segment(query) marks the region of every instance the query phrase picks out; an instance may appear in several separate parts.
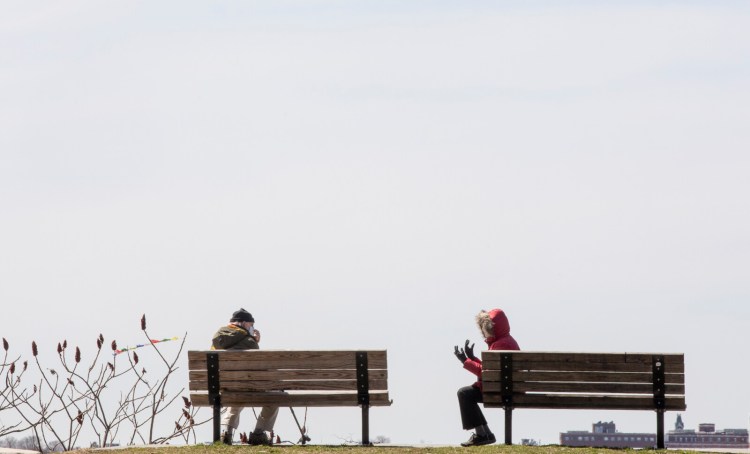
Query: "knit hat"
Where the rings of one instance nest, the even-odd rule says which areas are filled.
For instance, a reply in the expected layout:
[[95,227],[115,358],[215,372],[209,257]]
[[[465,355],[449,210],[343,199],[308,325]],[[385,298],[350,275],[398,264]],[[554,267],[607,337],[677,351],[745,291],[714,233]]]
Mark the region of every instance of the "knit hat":
[[234,312],[229,322],[236,322],[234,321],[243,322],[253,322],[254,324],[254,319],[250,313],[243,308],[239,310]]

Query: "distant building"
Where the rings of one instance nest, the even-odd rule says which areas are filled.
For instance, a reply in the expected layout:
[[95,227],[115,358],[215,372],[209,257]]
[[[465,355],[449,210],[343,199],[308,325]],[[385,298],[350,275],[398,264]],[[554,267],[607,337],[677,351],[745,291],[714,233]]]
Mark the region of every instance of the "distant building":
[[678,414],[675,429],[667,432],[665,444],[667,448],[689,449],[692,448],[722,448],[745,449],[750,448],[750,446],[747,429],[726,429],[719,431],[715,431],[715,425],[710,423],[704,423],[700,424],[697,432],[694,430],[685,430],[681,415]]
[[[748,429],[727,429],[716,431],[714,423],[700,423],[697,432],[693,430],[686,430],[680,414],[678,413],[674,429],[665,434],[665,444],[667,449],[715,448],[746,449],[750,448]],[[571,431],[560,433],[560,445],[574,447],[601,447],[624,448],[650,448],[656,446],[656,433],[627,433],[617,432],[614,422],[600,422],[592,424],[592,431]]]
[[592,431],[571,431],[560,434],[560,445],[574,447],[596,447],[619,448],[652,448],[656,447],[656,433],[624,433],[616,431],[616,426],[614,422],[600,422],[592,424]]

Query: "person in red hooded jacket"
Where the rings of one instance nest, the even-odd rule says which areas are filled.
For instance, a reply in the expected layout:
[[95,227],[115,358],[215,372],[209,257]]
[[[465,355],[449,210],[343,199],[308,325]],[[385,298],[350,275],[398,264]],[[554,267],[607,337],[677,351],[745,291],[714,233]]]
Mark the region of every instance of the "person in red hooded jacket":
[[[468,441],[461,444],[463,446],[477,446],[495,443],[496,438],[489,428],[479,405],[482,401],[482,385],[481,381],[482,365],[481,359],[475,356],[473,350],[474,344],[470,345],[467,339],[464,348],[454,347],[454,353],[465,369],[478,376],[478,381],[472,385],[460,388],[457,392],[462,422],[464,430],[475,430]],[[510,334],[510,327],[507,317],[502,309],[493,309],[487,312],[483,310],[476,316],[476,322],[490,350],[520,350],[518,344]]]

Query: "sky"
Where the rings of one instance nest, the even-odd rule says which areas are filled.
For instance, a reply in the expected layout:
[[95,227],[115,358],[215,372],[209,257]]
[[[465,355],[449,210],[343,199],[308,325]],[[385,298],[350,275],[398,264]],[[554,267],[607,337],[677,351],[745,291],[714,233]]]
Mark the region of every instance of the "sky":
[[[502,307],[523,350],[630,352],[685,352],[688,409],[682,415],[687,429],[711,421],[719,428],[747,428],[750,411],[747,347],[750,342],[750,201],[750,128],[750,5],[740,1],[474,1],[165,1],[6,1],[0,8],[0,334],[19,347],[35,342],[52,351],[60,338],[91,345],[100,332],[123,343],[140,341],[139,318],[146,313],[153,337],[185,336],[185,349],[206,349],[214,332],[241,306],[254,314],[264,349],[388,349],[391,406],[371,410],[371,433],[398,443],[457,444],[469,436],[461,428],[455,390],[473,381],[451,352],[466,339],[483,342],[473,319],[478,310]],[[514,417],[514,442],[526,437],[555,444],[561,431],[589,429],[596,420],[615,421],[620,432],[655,431],[655,416],[646,412],[518,410]],[[359,436],[359,409],[309,409],[308,428],[314,443],[334,443]],[[282,435],[296,441],[293,418],[283,411],[276,426]],[[504,429],[501,409],[485,411],[498,439]],[[242,424],[252,425],[252,414],[245,411]],[[668,429],[677,414],[667,413]],[[209,426],[198,433],[208,441]]]

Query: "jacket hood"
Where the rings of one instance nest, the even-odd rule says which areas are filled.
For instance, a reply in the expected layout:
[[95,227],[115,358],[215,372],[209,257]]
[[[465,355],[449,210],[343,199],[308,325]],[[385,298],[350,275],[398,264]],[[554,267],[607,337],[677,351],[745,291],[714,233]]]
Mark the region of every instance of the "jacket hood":
[[510,328],[508,320],[503,310],[501,309],[493,309],[489,311],[482,310],[476,317],[476,322],[486,341],[490,343],[497,339],[510,335]]

